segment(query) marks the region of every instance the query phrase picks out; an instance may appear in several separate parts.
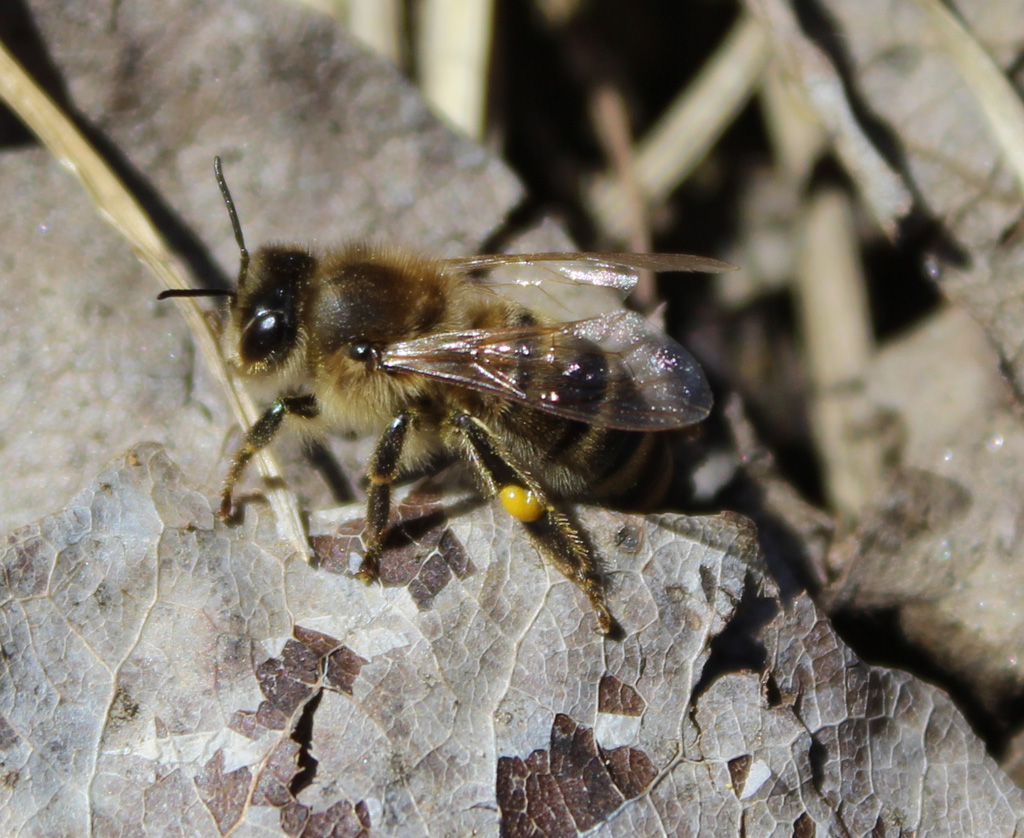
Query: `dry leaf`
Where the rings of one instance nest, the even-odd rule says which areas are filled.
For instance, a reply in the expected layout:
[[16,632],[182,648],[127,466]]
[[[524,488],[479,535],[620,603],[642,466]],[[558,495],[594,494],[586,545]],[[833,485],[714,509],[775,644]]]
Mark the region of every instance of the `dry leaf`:
[[994,764],[945,695],[907,675],[866,666],[844,647],[806,596],[782,606],[764,572],[752,527],[739,516],[637,518],[582,508],[580,518],[604,561],[610,605],[627,632],[621,643],[598,636],[583,593],[549,567],[494,503],[455,509],[426,496],[403,503],[401,534],[382,558],[382,584],[358,583],[350,561],[361,508],[319,514],[311,524],[322,567],[312,567],[276,536],[268,515],[250,510],[243,527],[225,528],[158,445],[136,447],[105,470],[65,510],[12,533],[3,552],[0,600],[0,755],[4,768],[0,822],[7,833],[33,835],[180,831],[190,835],[254,834],[497,835],[767,835],[828,834],[1007,835],[1024,825],[1024,796]]

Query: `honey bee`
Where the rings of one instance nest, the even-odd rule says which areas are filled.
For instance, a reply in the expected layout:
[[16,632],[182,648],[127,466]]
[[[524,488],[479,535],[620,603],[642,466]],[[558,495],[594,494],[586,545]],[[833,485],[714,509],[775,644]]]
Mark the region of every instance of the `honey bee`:
[[280,394],[248,432],[233,458],[223,485],[220,516],[231,518],[233,490],[252,456],[270,442],[286,420],[316,435],[336,430],[380,435],[366,468],[369,481],[362,580],[375,579],[388,525],[393,484],[401,476],[451,454],[467,463],[485,497],[497,496],[547,558],[588,596],[602,633],[611,633],[615,624],[606,604],[592,549],[558,504],[570,500],[597,500],[624,508],[647,509],[661,501],[672,476],[665,431],[682,428],[706,418],[713,402],[700,365],[681,346],[636,313],[620,310],[581,320],[555,323],[512,299],[479,275],[498,267],[569,283],[609,287],[624,295],[634,286],[639,270],[717,272],[733,268],[717,260],[679,254],[535,253],[436,260],[357,243],[316,256],[304,247],[269,245],[249,254],[218,157],[213,166],[241,254],[236,290],[167,291],[159,296],[226,296],[230,301],[224,344],[230,363],[245,378],[271,382]]

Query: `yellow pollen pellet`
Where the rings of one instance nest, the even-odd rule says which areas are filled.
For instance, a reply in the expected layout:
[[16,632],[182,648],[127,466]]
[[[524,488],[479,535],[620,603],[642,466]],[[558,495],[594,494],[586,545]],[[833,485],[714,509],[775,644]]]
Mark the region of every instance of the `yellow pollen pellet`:
[[544,505],[533,491],[517,485],[507,485],[500,490],[499,496],[504,507],[511,516],[523,522],[533,522],[543,516],[546,510]]

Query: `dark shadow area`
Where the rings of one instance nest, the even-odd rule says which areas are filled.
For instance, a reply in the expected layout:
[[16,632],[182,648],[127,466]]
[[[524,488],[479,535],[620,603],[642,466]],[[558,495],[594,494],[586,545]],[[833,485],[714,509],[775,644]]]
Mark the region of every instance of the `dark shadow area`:
[[748,573],[740,602],[732,618],[721,632],[710,641],[710,653],[693,690],[692,704],[696,703],[707,688],[723,675],[739,672],[762,672],[767,664],[767,652],[760,635],[762,630],[776,615],[778,607],[774,599],[763,594],[750,574]]
[[316,440],[310,440],[304,447],[305,458],[318,473],[328,487],[334,500],[339,504],[343,504],[355,501],[356,495],[350,479],[326,445]]
[[289,790],[293,797],[297,796],[314,781],[317,773],[318,760],[312,756],[313,718],[322,699],[324,689],[321,689],[306,702],[290,738],[301,746],[297,760],[299,770],[289,785]]
[[[66,107],[68,102],[62,79],[56,67],[50,59],[42,41],[41,35],[22,0],[6,0],[0,9],[0,39],[7,49],[22,66],[49,94],[61,107]],[[5,106],[0,103],[0,147],[7,148],[32,145],[37,142],[36,138],[23,124],[18,117]]]
[[[595,249],[594,231],[585,204],[584,187],[591,176],[603,170],[606,163],[590,111],[593,93],[605,84],[620,92],[628,106],[633,136],[641,137],[698,71],[734,21],[737,9],[729,4],[705,4],[697,14],[690,5],[644,0],[625,6],[615,0],[595,0],[581,7],[565,22],[552,21],[529,4],[506,0],[497,3],[489,120],[499,128],[503,143],[502,154],[529,186],[531,200],[564,222],[583,249]],[[711,201],[677,227],[692,229],[695,242],[702,234],[704,224]],[[704,246],[692,252],[707,252],[712,243],[701,237]],[[730,216],[727,211],[714,216],[720,220]]]

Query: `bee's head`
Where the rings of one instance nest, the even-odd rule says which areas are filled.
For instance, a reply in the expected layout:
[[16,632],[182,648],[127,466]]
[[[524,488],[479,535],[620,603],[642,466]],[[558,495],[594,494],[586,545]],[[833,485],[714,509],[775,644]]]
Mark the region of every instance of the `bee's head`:
[[230,304],[230,321],[226,337],[226,345],[232,348],[232,359],[243,374],[256,375],[282,371],[290,360],[299,361],[301,336],[300,324],[306,289],[316,267],[316,260],[308,251],[292,247],[268,246],[257,250],[245,274],[240,274],[238,289]]
[[222,170],[220,157],[214,157],[215,176],[229,214],[240,254],[239,269],[236,290],[212,289],[179,289],[164,291],[157,299],[173,297],[222,296],[230,298],[230,320],[225,337],[231,360],[243,374],[253,376],[283,371],[288,361],[298,355],[295,351],[300,340],[299,317],[303,291],[317,266],[314,257],[306,251],[291,247],[269,246],[258,249],[252,260],[246,247],[235,207]]

